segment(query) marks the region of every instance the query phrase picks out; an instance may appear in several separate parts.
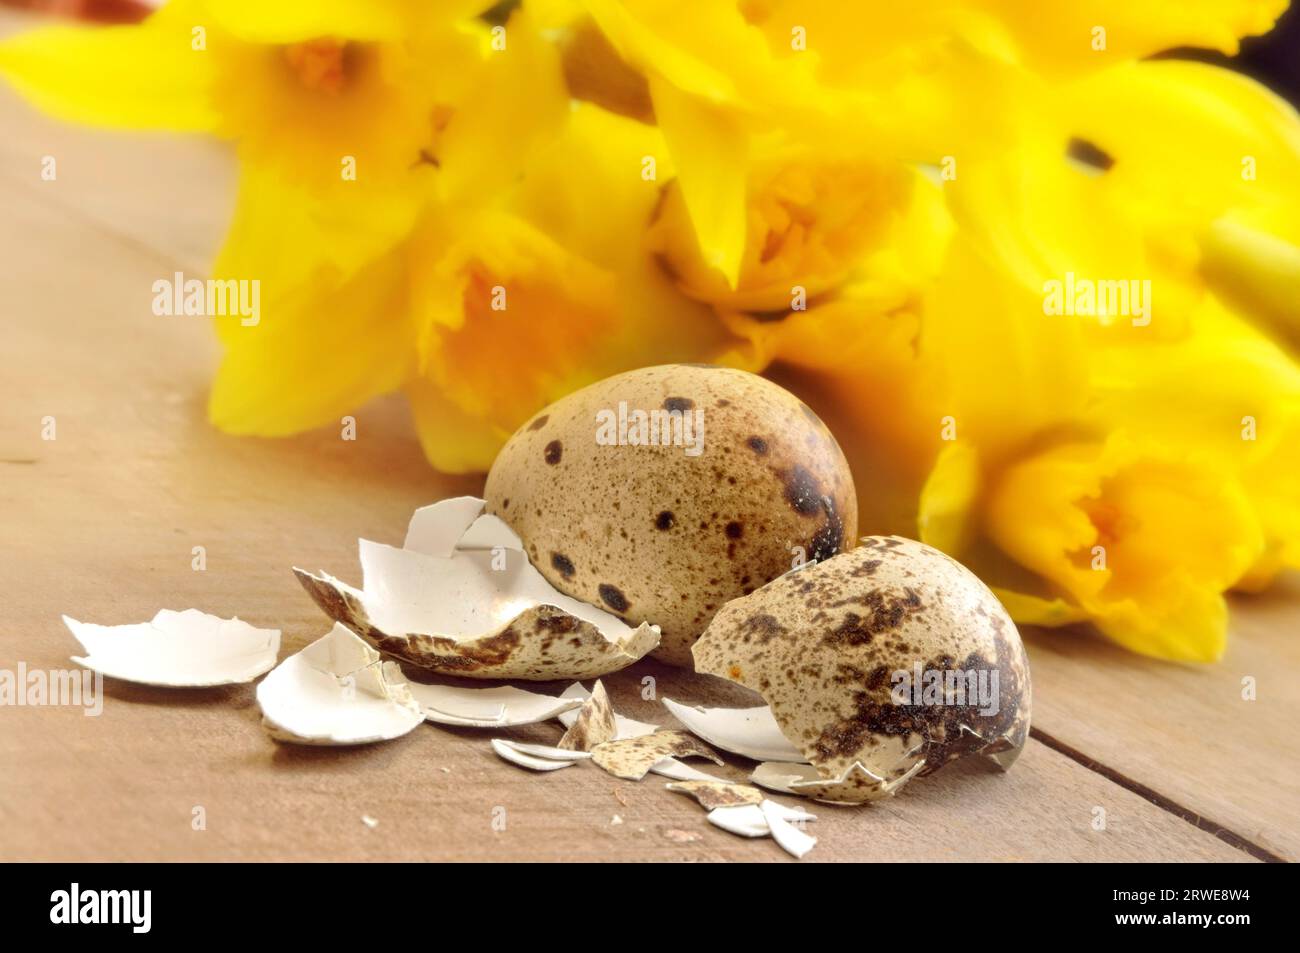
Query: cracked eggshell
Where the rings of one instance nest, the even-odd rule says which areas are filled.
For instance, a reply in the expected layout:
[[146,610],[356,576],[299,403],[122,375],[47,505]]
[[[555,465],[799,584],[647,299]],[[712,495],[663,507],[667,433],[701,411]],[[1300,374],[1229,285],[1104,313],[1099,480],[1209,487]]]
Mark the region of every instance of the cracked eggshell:
[[584,702],[576,718],[556,745],[562,749],[588,752],[597,745],[618,738],[618,732],[615,714],[602,682],[597,681],[589,698]]
[[797,859],[802,859],[816,846],[817,838],[800,829],[785,819],[782,813],[773,802],[764,800],[759,807],[772,836],[779,846]]
[[[735,369],[693,365],[665,365],[620,374],[577,391],[541,411],[508,440],[489,473],[485,493],[488,511],[506,521],[522,537],[531,561],[555,588],[631,621],[659,624],[663,637],[654,657],[683,667],[691,664],[690,647],[718,608],[789,570],[797,547],[807,558],[827,559],[855,539],[857,521],[856,495],[847,462],[829,430],[801,400],[769,380]],[[680,413],[682,421],[704,422],[698,455],[683,438],[677,445],[618,443],[627,418],[636,434],[635,413]]]
[[716,747],[757,761],[804,762],[806,758],[782,733],[768,705],[744,709],[706,708],[681,704],[665,697],[663,703],[670,713],[690,731]]
[[652,734],[624,740],[609,741],[596,746],[591,752],[593,762],[612,775],[627,780],[639,781],[656,766],[665,760],[693,756],[705,758],[720,766],[724,763],[714,752],[693,736],[685,732],[669,729]]
[[[936,549],[901,537],[868,537],[853,551],[787,575],[721,609],[695,648],[696,670],[729,679],[756,691],[769,703],[778,726],[815,768],[815,776],[800,776],[786,790],[838,802],[865,801],[892,794],[910,777],[932,773],[955,759],[976,754],[1005,757],[1023,748],[1029,729],[1031,690],[1028,662],[1017,629],[997,599],[969,570]],[[970,673],[993,693],[991,705],[977,698],[947,699],[895,695],[909,683],[895,679],[898,672],[915,681],[919,669],[922,689],[933,673]]]
[[[616,731],[615,740],[628,739],[654,733],[662,727],[656,724],[643,722],[615,713],[614,718]],[[560,695],[562,699],[575,699],[585,702],[592,697],[592,693],[587,691],[580,683],[575,682]],[[557,717],[567,730],[575,724],[579,716],[579,712],[570,710],[562,713]]]
[[[713,809],[707,816],[709,823],[736,835],[751,838],[770,836],[771,829],[763,811],[762,805],[739,805]],[[790,808],[773,801],[766,801],[762,804],[770,805],[772,810],[785,821],[806,823],[817,820],[816,815],[799,809]]]
[[570,766],[580,760],[584,760],[590,757],[589,753],[538,745],[522,744],[506,739],[491,739],[491,746],[498,756],[505,760],[533,771],[548,772],[562,769]]
[[692,781],[726,783],[723,779],[699,770],[674,758],[670,757],[656,763],[650,767],[649,772],[661,776],[680,781]]
[[209,687],[250,682],[275,667],[280,641],[280,629],[258,629],[236,618],[227,620],[195,609],[180,611],[160,610],[148,623],[108,626],[81,622],[63,615],[63,621],[87,653],[83,656],[71,656],[73,662],[106,676],[158,687]]
[[580,700],[539,694],[510,686],[495,686],[487,688],[473,688],[451,685],[408,682],[408,686],[428,721],[451,726],[468,727],[512,727],[545,721],[581,706]]
[[359,541],[364,584],[360,591],[324,573],[314,574],[295,568],[295,575],[323,611],[381,651],[431,671],[470,678],[542,680],[596,677],[630,665],[658,644],[658,630],[646,623],[634,628],[608,612],[556,591],[528,561],[516,534],[496,517],[482,515],[483,501],[462,496],[419,509],[413,517],[402,549],[364,540]]
[[749,778],[753,783],[769,790],[816,799],[825,802],[850,804],[890,797],[920,771],[925,762],[917,761],[910,769],[891,779],[875,774],[859,762],[854,762],[837,777],[825,780],[813,765],[770,762],[759,764]]
[[749,804],[758,804],[764,799],[762,793],[753,786],[720,781],[697,781],[672,781],[665,786],[667,790],[687,794],[695,798],[700,805],[708,810],[724,807]]
[[409,733],[425,719],[396,663],[382,661],[379,654],[338,622],[329,633],[278,665],[258,686],[256,696],[263,715],[263,726],[276,740],[315,745],[353,745],[393,739]]

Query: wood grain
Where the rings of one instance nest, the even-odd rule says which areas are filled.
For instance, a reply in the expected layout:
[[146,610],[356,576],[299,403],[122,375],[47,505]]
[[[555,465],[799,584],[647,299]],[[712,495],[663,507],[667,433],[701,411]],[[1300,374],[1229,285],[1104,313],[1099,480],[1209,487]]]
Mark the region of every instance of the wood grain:
[[[412,508],[453,493],[478,491],[479,481],[435,475],[423,460],[401,401],[387,398],[359,410],[356,442],[328,430],[278,442],[228,438],[207,426],[202,408],[217,352],[205,319],[156,317],[150,312],[151,282],[178,269],[201,275],[228,216],[233,176],[227,151],[213,144],[65,128],[38,116],[0,89],[0,262],[0,521],[0,575],[6,598],[0,618],[0,667],[63,668],[75,644],[59,621],[60,612],[103,623],[140,621],[161,607],[194,607],[284,629],[283,656],[329,628],[288,571],[294,563],[357,580],[356,538],[399,541]],[[0,708],[0,857],[7,859],[338,859],[779,860],[786,856],[771,842],[747,842],[709,827],[694,801],[662,790],[662,779],[620,783],[587,764],[539,777],[496,759],[484,733],[424,726],[397,742],[341,751],[278,746],[263,734],[251,688],[169,693],[110,681],[102,717],[59,708]],[[1081,751],[1288,857],[1296,853],[1295,689],[1295,594],[1240,607],[1230,659],[1220,668],[1190,670],[1142,661],[1088,640],[1056,634],[1031,638],[1036,723]],[[893,802],[861,809],[815,806],[820,844],[809,860],[1022,859],[1095,860],[1181,859],[1248,861],[1250,856],[1046,745],[1033,742],[1012,772],[965,764],[913,785]],[[662,706],[641,697],[641,678],[652,677],[659,693],[689,701],[737,701],[732,687],[647,662],[607,681],[620,712],[670,722]],[[1238,683],[1243,672],[1259,675],[1260,701],[1242,703]],[[513,732],[519,738],[554,742],[561,729],[547,724]],[[40,157],[51,153],[60,163],[56,182],[40,180]],[[57,440],[40,440],[41,419],[57,417]],[[207,571],[191,570],[192,546],[206,547]],[[205,808],[207,830],[191,830],[193,808]],[[491,829],[496,807],[506,810],[506,830]],[[1092,829],[1099,808],[1107,829]]]
[[[1027,638],[1035,687],[1034,720],[1036,727],[1132,780],[1159,791],[1169,799],[1285,859],[1300,859],[1300,734],[1300,683],[1300,588],[1294,575],[1263,595],[1234,598],[1229,648],[1222,662],[1209,666],[1178,665],[1137,657],[1080,631],[1030,633]],[[1255,700],[1244,698],[1244,678],[1254,680]]]

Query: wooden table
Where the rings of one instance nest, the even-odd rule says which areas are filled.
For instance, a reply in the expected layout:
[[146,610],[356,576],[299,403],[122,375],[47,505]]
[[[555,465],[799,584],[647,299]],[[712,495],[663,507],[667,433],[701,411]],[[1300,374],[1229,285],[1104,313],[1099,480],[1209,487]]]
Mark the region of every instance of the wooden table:
[[[59,614],[104,623],[142,622],[161,607],[201,609],[284,630],[282,656],[297,650],[329,627],[288,571],[296,563],[358,581],[356,537],[398,542],[413,508],[454,493],[478,492],[479,480],[441,477],[426,467],[400,400],[386,399],[360,410],[355,443],[332,430],[281,441],[229,438],[206,425],[203,406],[217,351],[207,319],[153,315],[151,283],[176,272],[204,276],[232,205],[234,173],[228,150],[204,141],[107,133],[62,126],[37,115],[6,89],[0,91],[0,427],[0,669],[64,669],[76,647]],[[745,841],[708,826],[694,801],[663,791],[662,779],[621,783],[586,765],[541,777],[503,762],[487,746],[488,733],[423,726],[401,740],[357,749],[314,749],[276,744],[264,734],[251,688],[164,692],[109,680],[101,717],[59,707],[0,707],[0,859],[319,859],[786,860],[772,840]],[[1139,659],[1079,632],[1027,632],[1035,683],[1034,736],[1017,766],[1005,775],[981,764],[959,765],[914,784],[893,801],[858,809],[816,806],[819,844],[808,860],[1293,860],[1300,856],[1300,587],[1293,578],[1266,595],[1234,602],[1231,647],[1220,665],[1194,668]],[[653,674],[660,694],[688,701],[726,700],[714,687],[659,664],[644,663],[607,680],[619,711],[646,720],[671,721],[660,705],[640,699],[639,679]],[[560,730],[552,723],[513,732],[525,740],[554,741]],[[192,570],[192,546],[206,547],[207,571]],[[57,180],[40,177],[46,155],[57,158]],[[41,439],[45,417],[56,418],[56,440]],[[1257,701],[1241,696],[1247,675],[1257,681]],[[498,807],[506,808],[505,831],[491,824]],[[194,808],[204,808],[206,830],[193,826]],[[745,765],[737,758],[725,770],[740,779]]]

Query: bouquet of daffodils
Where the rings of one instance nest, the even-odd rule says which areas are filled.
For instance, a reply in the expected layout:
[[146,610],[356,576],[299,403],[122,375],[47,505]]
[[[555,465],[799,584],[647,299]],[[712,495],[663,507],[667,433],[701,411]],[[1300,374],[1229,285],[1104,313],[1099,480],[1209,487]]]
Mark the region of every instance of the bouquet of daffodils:
[[211,422],[232,434],[286,435],[336,421],[379,393],[404,391],[430,463],[445,472],[485,470],[506,438],[538,409],[578,387],[634,366],[682,361],[719,363],[774,375],[813,405],[840,435],[860,488],[862,530],[919,537],[974,567],[1020,622],[1055,626],[1085,621],[1130,650],[1172,659],[1214,660],[1225,648],[1227,590],[1263,588],[1300,553],[1300,118],[1267,88],[1226,69],[1151,55],[1187,45],[1234,53],[1241,37],[1268,32],[1287,0],[924,0],[527,0],[490,4],[482,0],[172,0],[136,26],[41,28],[0,43],[0,74],[44,111],[76,122],[213,135],[233,141],[241,169],[236,211],[213,277],[261,282],[261,321],[216,320],[225,355],[210,394]]

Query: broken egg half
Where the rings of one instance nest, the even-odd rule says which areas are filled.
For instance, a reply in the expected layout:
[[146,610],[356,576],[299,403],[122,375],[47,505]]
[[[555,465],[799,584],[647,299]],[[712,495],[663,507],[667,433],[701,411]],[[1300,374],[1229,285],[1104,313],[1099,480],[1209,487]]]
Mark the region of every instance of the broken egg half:
[[519,535],[534,566],[557,589],[635,624],[657,624],[663,635],[654,657],[683,667],[691,664],[690,648],[718,609],[808,560],[825,560],[848,548],[857,532],[856,492],[846,460],[830,431],[807,405],[776,384],[742,370],[700,365],[665,365],[619,374],[569,395],[539,412],[512,436],[495,460],[486,482],[487,512],[500,518]]
[[556,591],[530,564],[515,533],[497,518],[483,513],[484,500],[459,496],[420,509],[412,516],[402,548],[360,540],[363,586],[359,590],[324,572],[314,573],[294,568],[299,581],[324,613],[382,653],[440,674],[480,679],[552,680],[593,678],[622,668],[646,655],[659,641],[658,629],[646,623],[634,628],[612,614]]
[[[758,693],[769,704],[775,724],[808,764],[762,763],[752,780],[774,789],[835,802],[859,802],[892,795],[911,778],[931,773],[961,757],[986,754],[1007,769],[1026,743],[1030,723],[1031,688],[1028,662],[1016,627],[992,592],[969,570],[935,548],[901,537],[867,537],[852,551],[783,576],[751,594],[728,603],[717,614],[693,650],[697,671],[729,679]],[[738,719],[718,724],[718,733],[737,732]]]

